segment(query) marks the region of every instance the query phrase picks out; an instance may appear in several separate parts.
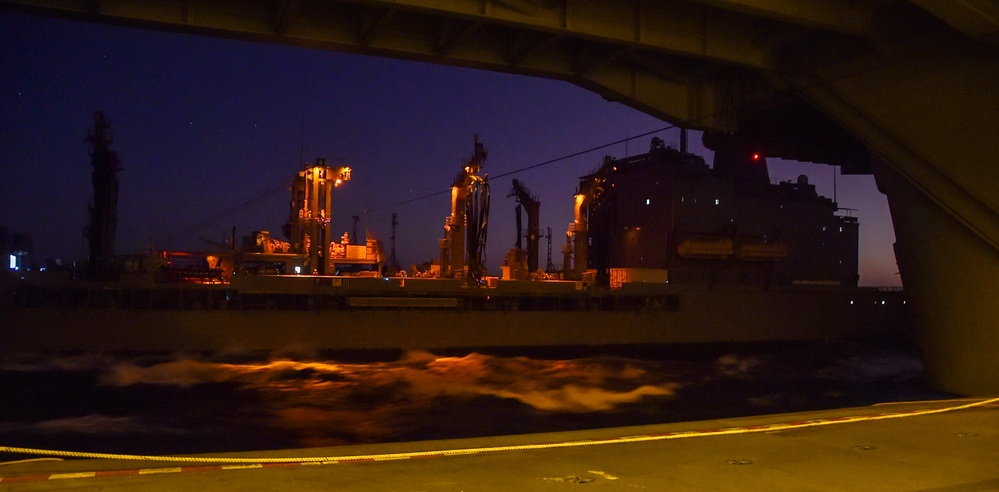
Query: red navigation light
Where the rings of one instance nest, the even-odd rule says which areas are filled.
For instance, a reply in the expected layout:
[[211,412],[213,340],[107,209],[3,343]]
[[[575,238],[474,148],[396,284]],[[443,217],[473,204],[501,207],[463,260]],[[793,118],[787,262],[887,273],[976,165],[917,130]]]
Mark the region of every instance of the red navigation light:
[[752,155],[752,159],[755,161],[758,161],[760,158],[761,157],[759,153],[755,153]]

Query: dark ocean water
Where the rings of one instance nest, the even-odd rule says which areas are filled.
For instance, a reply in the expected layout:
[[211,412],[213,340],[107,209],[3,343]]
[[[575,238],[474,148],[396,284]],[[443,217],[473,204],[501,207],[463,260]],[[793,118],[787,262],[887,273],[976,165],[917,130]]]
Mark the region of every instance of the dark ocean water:
[[[375,358],[337,355],[269,354],[80,354],[0,359],[0,445],[49,449],[136,454],[210,453],[530,433],[685,421],[868,405],[883,402],[943,398],[952,396],[932,389],[927,383],[918,353],[912,345],[901,340],[655,349],[627,353],[435,354],[415,352]],[[25,457],[0,454],[0,461]]]

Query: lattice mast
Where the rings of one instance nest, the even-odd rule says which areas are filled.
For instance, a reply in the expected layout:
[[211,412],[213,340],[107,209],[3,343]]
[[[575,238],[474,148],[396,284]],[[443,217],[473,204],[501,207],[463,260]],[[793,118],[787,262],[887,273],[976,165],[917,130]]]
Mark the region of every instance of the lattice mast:
[[397,220],[397,213],[393,212],[392,214],[391,231],[391,235],[390,239],[391,243],[391,248],[390,257],[388,261],[388,267],[392,273],[398,272],[401,268],[398,262],[396,254],[396,231],[398,223]]
[[112,275],[115,250],[117,215],[117,206],[119,186],[117,174],[121,169],[119,160],[116,153],[110,149],[113,137],[110,127],[101,111],[96,111],[93,116],[94,124],[85,141],[91,144],[92,181],[94,193],[92,202],[89,208],[89,222],[83,234],[88,241],[88,256],[87,273],[90,278],[105,278]]

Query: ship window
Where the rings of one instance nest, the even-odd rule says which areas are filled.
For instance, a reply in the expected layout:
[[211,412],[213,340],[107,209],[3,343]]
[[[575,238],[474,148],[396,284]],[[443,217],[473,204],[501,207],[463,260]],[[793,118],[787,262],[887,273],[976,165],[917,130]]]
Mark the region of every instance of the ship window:
[[12,270],[17,270],[17,259],[15,255],[10,253],[9,258],[9,269]]

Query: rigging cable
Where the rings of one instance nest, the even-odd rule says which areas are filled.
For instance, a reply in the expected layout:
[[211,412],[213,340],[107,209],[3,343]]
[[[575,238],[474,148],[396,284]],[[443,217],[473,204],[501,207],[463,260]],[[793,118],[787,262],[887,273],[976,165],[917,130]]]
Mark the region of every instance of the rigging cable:
[[189,236],[206,227],[230,215],[256,203],[270,198],[281,191],[286,191],[288,187],[287,181],[261,192],[237,204],[228,207],[221,211],[203,218],[195,222],[176,229],[160,236],[156,239],[155,243],[163,244],[170,243]]
[[[494,180],[559,162],[568,159],[626,142],[631,140],[648,136],[660,132],[674,128],[678,125],[669,125],[669,126],[630,137],[601,145],[555,158],[539,163],[506,172],[489,177]],[[413,198],[387,205],[366,210],[368,212],[374,212],[442,195],[450,192],[450,188],[447,189]]]
[[[796,94],[811,88],[826,86],[831,83],[845,80],[897,64],[904,60],[890,60],[884,62],[833,77],[824,80],[816,78],[812,83],[797,88],[793,93],[767,101],[765,105],[758,107],[776,107],[783,103],[791,101],[795,98]],[[506,172],[492,177],[494,179],[500,178],[541,167],[608,147],[616,145],[678,127],[675,123],[665,127],[612,142],[525,167]],[[449,193],[451,189],[447,189],[384,206],[366,210],[366,212],[378,211],[430,198]],[[730,113],[734,114],[738,108],[723,109],[685,122],[688,126],[697,122],[721,116]],[[748,106],[753,103],[744,103],[743,106]]]

